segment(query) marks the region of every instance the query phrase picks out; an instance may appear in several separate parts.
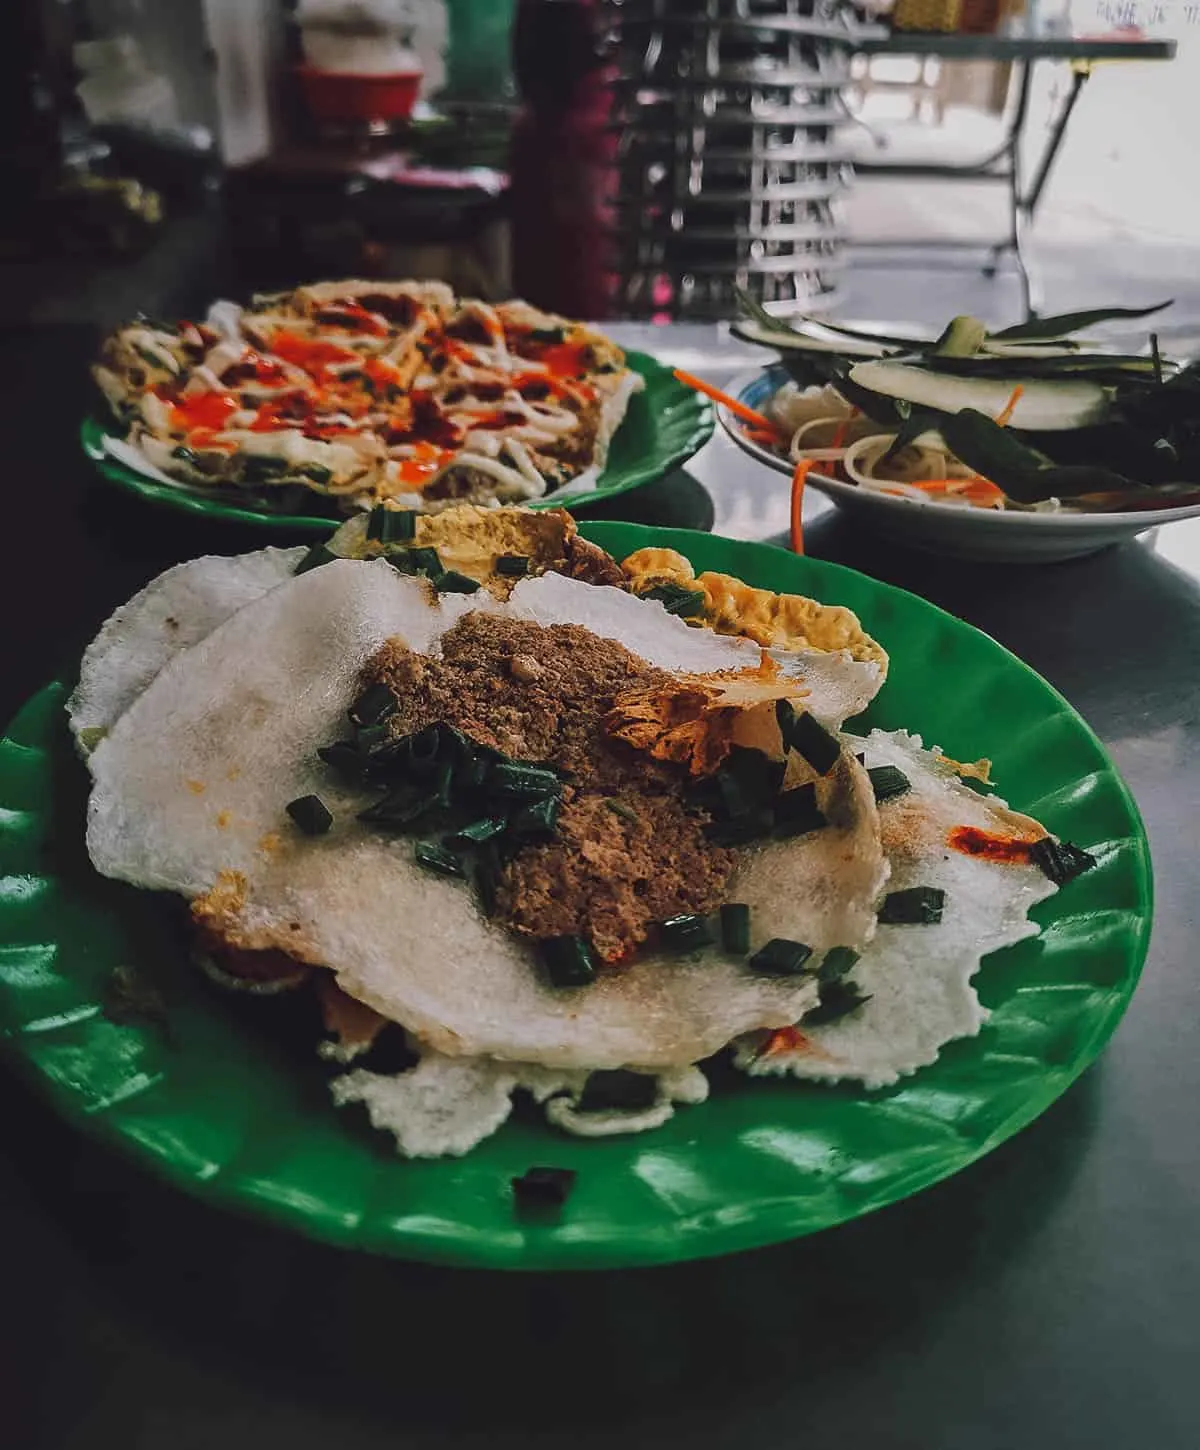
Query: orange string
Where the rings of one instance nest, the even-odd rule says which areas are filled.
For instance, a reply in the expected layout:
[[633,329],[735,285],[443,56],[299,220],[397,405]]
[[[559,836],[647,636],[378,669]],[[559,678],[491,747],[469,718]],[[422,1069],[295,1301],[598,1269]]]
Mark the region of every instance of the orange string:
[[851,421],[860,416],[858,407],[852,407],[851,411],[839,424],[835,430],[830,445],[834,449],[843,447]]
[[813,465],[812,460],[802,459],[797,462],[792,476],[790,514],[790,541],[793,552],[799,555],[804,555],[802,523],[801,519],[804,488],[807,476]]
[[1001,427],[1006,426],[1010,422],[1016,407],[1024,392],[1024,386],[1017,383],[1005,406],[996,417],[995,422]]
[[736,416],[744,421],[768,431],[776,438],[779,431],[769,418],[745,405],[735,398],[701,379],[676,368],[674,375],[676,379],[687,386],[724,405]]

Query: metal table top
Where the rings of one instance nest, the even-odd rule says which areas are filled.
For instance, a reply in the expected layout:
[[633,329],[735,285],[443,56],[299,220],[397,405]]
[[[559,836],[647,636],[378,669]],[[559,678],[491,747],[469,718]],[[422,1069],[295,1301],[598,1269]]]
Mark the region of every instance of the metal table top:
[[[1193,1450],[1200,1424],[1200,1391],[1194,1371],[1200,1282],[1200,1161],[1194,1121],[1200,1090],[1195,962],[1200,881],[1195,842],[1200,782],[1200,524],[1184,524],[1087,560],[1045,567],[967,565],[909,553],[861,533],[813,496],[806,531],[810,550],[916,591],[996,635],[1059,687],[1098,731],[1134,791],[1147,821],[1157,870],[1157,919],[1147,970],[1125,1022],[1099,1063],[1039,1122],[968,1171],[889,1210],[808,1240],[726,1260],[654,1271],[557,1277],[462,1273],[348,1256],[200,1206],[66,1128],[6,1071],[0,1128],[0,1359],[6,1441],[17,1450],[338,1450],[674,1447],[740,1450],[757,1443],[920,1450]],[[119,503],[93,487],[68,429],[32,426],[42,409],[82,406],[82,380],[48,390],[45,378],[73,379],[81,361],[53,345],[23,347],[24,370],[9,393],[9,549],[0,582],[7,651],[0,691],[4,715],[87,639],[106,612],[170,561],[259,545]],[[765,472],[719,436],[654,505],[674,522],[706,520],[738,536],[777,541],[786,525],[786,480]],[[612,330],[720,383],[755,355],[700,326]],[[645,492],[614,501],[635,515],[648,509]]]
[[931,56],[951,60],[1035,61],[1170,60],[1176,55],[1177,41],[1157,36],[1142,36],[1134,32],[1115,31],[1094,35],[1056,34],[1044,28],[1023,29],[1018,21],[1010,31],[991,35],[902,31],[888,32],[873,28],[860,34],[853,48],[863,55],[910,55]]

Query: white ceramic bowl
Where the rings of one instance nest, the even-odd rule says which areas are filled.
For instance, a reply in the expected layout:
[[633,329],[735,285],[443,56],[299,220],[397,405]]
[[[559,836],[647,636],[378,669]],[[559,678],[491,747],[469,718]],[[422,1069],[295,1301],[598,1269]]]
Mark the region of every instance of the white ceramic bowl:
[[[957,557],[1014,562],[1051,562],[1093,553],[1155,527],[1200,516],[1200,503],[1147,511],[1112,513],[1050,513],[1004,512],[946,505],[875,493],[812,471],[806,484],[880,533],[915,548]],[[777,364],[738,375],[725,390],[748,406],[762,412],[771,395],[789,379],[785,370]],[[727,433],[739,447],[775,471],[790,477],[793,468],[786,459],[747,438],[728,409],[718,404],[718,416]]]

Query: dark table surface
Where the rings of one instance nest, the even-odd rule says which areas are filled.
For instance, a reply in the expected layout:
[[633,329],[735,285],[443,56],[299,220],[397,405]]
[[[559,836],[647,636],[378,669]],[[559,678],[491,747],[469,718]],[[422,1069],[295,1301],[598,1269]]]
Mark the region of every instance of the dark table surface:
[[[455,1272],[343,1254],[200,1206],[63,1126],[19,1080],[0,1071],[0,1443],[18,1450],[368,1450],[387,1446],[743,1446],[770,1443],[896,1450],[1192,1450],[1200,1441],[1200,1251],[1196,938],[1200,896],[1200,531],[1189,524],[1082,561],[1046,567],[963,564],[913,554],[859,532],[814,498],[807,533],[810,551],[915,590],[996,635],[1060,688],[1098,731],[1134,791],[1148,824],[1157,875],[1157,918],[1145,977],[1105,1056],[1039,1122],[960,1176],[879,1214],[803,1241],[731,1259],[651,1271],[563,1276]],[[262,540],[142,511],[92,481],[61,418],[78,416],[89,331],[59,326],[13,337],[6,391],[6,545],[0,592],[5,647],[0,696],[4,714],[77,653],[108,611],[164,566],[188,555],[258,547]],[[718,438],[684,478],[618,503],[706,526],[726,532],[771,539],[784,527],[786,488]],[[708,329],[658,332],[656,348],[718,380],[740,361]]]

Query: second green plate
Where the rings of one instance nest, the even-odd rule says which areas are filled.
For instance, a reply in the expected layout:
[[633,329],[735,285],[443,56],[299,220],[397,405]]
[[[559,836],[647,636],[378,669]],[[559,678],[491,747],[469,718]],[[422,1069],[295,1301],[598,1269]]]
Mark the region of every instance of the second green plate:
[[[708,400],[678,381],[670,370],[647,354],[628,352],[628,365],[644,379],[645,387],[631,398],[624,420],[612,440],[606,465],[593,489],[576,497],[550,495],[533,503],[531,507],[570,507],[574,512],[585,511],[588,506],[650,483],[686,462],[710,439],[714,428],[714,411]],[[235,492],[209,492],[161,482],[113,458],[103,448],[108,422],[90,414],[80,427],[83,450],[106,481],[150,503],[217,520],[272,529],[277,533],[328,534],[341,520],[332,516],[288,514],[238,502]]]
[[[1098,867],[1034,910],[1042,934],[986,959],[977,982],[992,1016],[977,1038],[952,1044],[934,1065],[882,1093],[781,1081],[719,1080],[707,1105],[682,1110],[661,1130],[634,1138],[580,1141],[518,1116],[462,1160],[401,1161],[387,1139],[331,1105],[310,1035],[292,1047],[279,1022],[283,1005],[223,997],[185,963],[174,902],[102,879],[92,871],[83,847],[86,776],[72,752],[63,716],[64,686],[49,686],[20,713],[0,747],[0,1041],[67,1118],[133,1152],[152,1169],[216,1205],[253,1213],[340,1245],[462,1265],[535,1268],[607,1267],[673,1261],[745,1249],[817,1231],[896,1201],[964,1168],[1043,1112],[1100,1052],[1129,1001],[1144,957],[1151,919],[1151,878],[1145,834],[1131,798],[1094,734],[1058,693],[995,641],[917,598],[835,565],[705,535],[603,522],[582,532],[618,557],[651,543],[678,548],[698,566],[851,607],[891,654],[890,680],[858,727],[908,727],[959,760],[989,756],[1009,802],[1097,854]],[[558,1226],[515,1222],[508,1181],[536,1162],[576,1168],[578,1185]],[[134,967],[163,985],[172,1032],[112,1022],[101,1007],[118,966]]]

